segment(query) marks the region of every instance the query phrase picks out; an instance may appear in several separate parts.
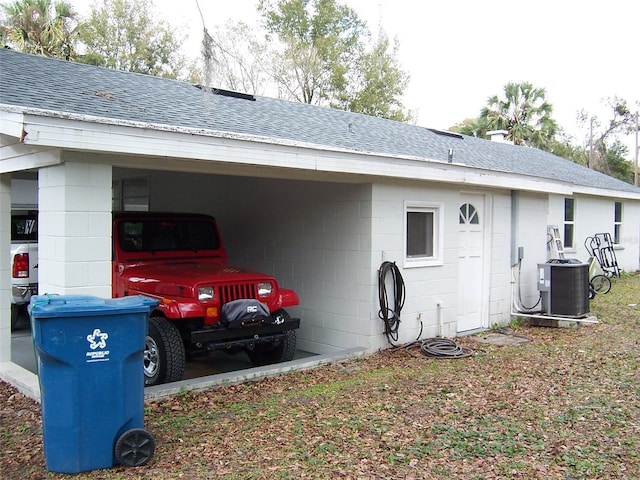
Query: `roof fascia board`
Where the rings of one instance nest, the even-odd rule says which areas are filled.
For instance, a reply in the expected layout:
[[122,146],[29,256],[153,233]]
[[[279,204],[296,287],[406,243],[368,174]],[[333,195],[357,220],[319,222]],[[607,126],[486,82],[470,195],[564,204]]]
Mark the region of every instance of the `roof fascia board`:
[[22,112],[16,111],[5,111],[4,109],[0,109],[0,134],[19,139],[22,137],[22,128],[24,121],[24,116]]
[[230,163],[361,175],[460,183],[486,187],[529,190],[571,195],[573,186],[565,183],[452,163],[413,157],[389,156],[368,152],[358,152],[280,139],[216,131],[191,129],[126,121],[106,122],[104,118],[97,120],[86,116],[56,115],[52,112],[30,110],[25,116],[24,133],[24,143],[29,144],[103,153],[177,158],[182,159],[226,162]]
[[571,195],[575,192],[610,197],[628,194],[632,198],[638,198],[635,193],[605,190],[578,186],[566,182],[463,165],[424,158],[384,155],[372,152],[360,152],[270,137],[129,121],[0,105],[0,110],[14,119],[22,118],[22,128],[14,128],[13,132],[19,131],[25,144],[116,154],[148,156],[239,164],[349,174],[435,181],[508,189]]
[[640,200],[640,193],[630,192],[618,190],[601,189],[597,188],[582,186],[574,186],[574,193],[583,195],[614,198],[623,199],[636,200]]
[[441,162],[402,162],[396,157],[387,157],[379,158],[371,157],[366,160],[360,159],[356,162],[350,160],[343,155],[339,157],[322,157],[318,159],[318,170],[365,175],[447,183],[483,187],[571,195],[573,191],[573,186],[568,184],[556,181],[550,182],[540,178],[480,169],[459,164],[452,164]]

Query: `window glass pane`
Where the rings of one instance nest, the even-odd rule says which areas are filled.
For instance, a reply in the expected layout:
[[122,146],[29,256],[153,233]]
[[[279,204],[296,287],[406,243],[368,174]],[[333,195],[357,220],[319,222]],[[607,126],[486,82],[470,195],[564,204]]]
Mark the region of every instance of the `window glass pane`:
[[574,199],[570,198],[565,198],[565,221],[574,221]]
[[614,207],[614,221],[617,222],[622,222],[622,203],[620,202],[615,202]]
[[459,223],[463,224],[467,223],[477,225],[479,224],[479,217],[476,208],[471,204],[466,203],[462,205],[459,210]]
[[620,238],[621,226],[620,224],[616,224],[615,226],[614,224],[614,234],[613,243],[617,245],[621,244],[620,243]]
[[432,257],[434,249],[434,212],[407,212],[407,256],[412,257]]
[[31,215],[11,215],[11,241],[21,242],[22,241],[38,241],[37,226],[37,214]]
[[113,184],[113,211],[149,211],[149,190],[147,177],[133,177],[135,178],[118,179],[114,179]]
[[125,197],[130,197],[135,196],[139,197],[148,195],[148,182],[146,177],[139,177],[137,178],[128,178],[122,180],[122,195]]
[[564,227],[564,247],[572,248],[573,246],[573,237],[574,225],[572,224],[565,224]]
[[123,222],[119,223],[119,236],[121,248],[125,251],[169,251],[188,250],[196,252],[200,250],[221,248],[213,223],[206,221],[194,220],[163,221],[151,220]]
[[122,209],[125,211],[133,211],[144,212],[148,211],[148,206],[147,197],[141,198],[130,197],[128,198],[123,198],[122,203]]
[[476,225],[479,224],[479,219],[478,214],[474,207],[472,206],[470,206],[470,212],[472,208],[473,210],[472,214],[471,212],[469,223],[472,224]]

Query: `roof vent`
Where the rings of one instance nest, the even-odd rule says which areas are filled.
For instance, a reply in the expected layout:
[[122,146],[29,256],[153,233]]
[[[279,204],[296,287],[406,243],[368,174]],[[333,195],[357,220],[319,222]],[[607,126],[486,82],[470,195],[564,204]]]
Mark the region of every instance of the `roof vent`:
[[[255,101],[256,99],[254,95],[250,94],[221,89],[215,88],[211,88],[210,91],[215,94],[223,96],[242,99],[246,100]],[[195,84],[196,88],[203,90],[207,88],[201,84]]]
[[463,137],[461,134],[444,130],[440,130],[433,128],[427,128],[427,130],[439,135],[451,137],[456,138],[463,139]]

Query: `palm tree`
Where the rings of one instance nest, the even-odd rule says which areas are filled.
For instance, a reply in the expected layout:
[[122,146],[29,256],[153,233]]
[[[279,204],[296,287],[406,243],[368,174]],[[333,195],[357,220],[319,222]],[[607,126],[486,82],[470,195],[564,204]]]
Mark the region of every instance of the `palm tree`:
[[77,15],[70,4],[62,0],[54,3],[50,0],[15,0],[13,3],[1,6],[6,16],[6,24],[2,26],[4,36],[12,46],[21,51],[51,57],[61,58],[69,60],[75,57],[74,41],[73,37],[77,27],[76,21]]
[[499,99],[498,95],[488,98],[488,105],[482,109],[480,118],[485,121],[488,130],[504,130],[508,131],[507,138],[517,145],[524,145],[544,149],[553,140],[558,128],[557,123],[551,117],[552,105],[545,100],[546,92],[544,88],[534,88],[531,83],[526,82],[522,83],[507,83],[504,87],[504,97]]

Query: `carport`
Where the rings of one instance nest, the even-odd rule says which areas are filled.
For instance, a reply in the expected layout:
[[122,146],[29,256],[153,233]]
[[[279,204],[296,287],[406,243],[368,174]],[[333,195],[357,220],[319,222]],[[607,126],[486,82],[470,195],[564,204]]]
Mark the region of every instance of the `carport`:
[[[8,226],[12,202],[11,179],[25,172],[37,177],[39,220],[39,293],[111,296],[111,211],[139,209],[209,213],[217,217],[232,263],[275,275],[283,286],[296,290],[301,298],[300,310],[291,313],[303,319],[297,347],[306,354],[334,354],[353,348],[371,349],[370,337],[379,331],[368,321],[376,270],[370,255],[372,186],[361,173],[352,171],[363,155],[304,142],[240,132],[246,128],[238,126],[253,115],[270,115],[277,121],[284,102],[233,96],[224,92],[206,93],[191,85],[55,61],[8,52],[29,68],[42,69],[40,78],[67,79],[59,85],[66,95],[53,88],[29,88],[15,107],[7,106],[3,112],[0,226]],[[28,374],[12,367],[7,284],[3,289],[0,323],[0,358],[5,378],[14,378],[18,384],[34,383]],[[167,85],[175,88],[176,112],[167,112],[165,102],[156,98]],[[386,169],[383,157],[367,156],[365,162]],[[236,131],[224,131],[212,128],[225,126],[231,117]],[[3,278],[8,278],[7,252],[2,258]],[[343,136],[352,127],[346,125],[334,125]],[[3,236],[0,251],[8,251],[8,237]],[[67,102],[63,110],[55,100],[57,94]],[[313,133],[328,134],[318,128],[328,120],[322,118]],[[77,94],[77,103],[68,95]],[[28,78],[39,78],[35,71]]]
[[[366,186],[343,183],[213,174],[206,175],[183,172],[113,167],[114,211],[119,204],[162,211],[202,211],[217,215],[233,264],[274,273],[283,285],[293,286],[304,300],[305,288],[324,289],[323,275],[336,278],[338,266],[344,270],[340,275],[345,276],[349,262],[331,236],[328,221],[340,222],[337,212],[344,209],[353,195],[361,195]],[[230,373],[239,370],[250,370],[250,375],[262,375],[270,370],[263,368],[256,372],[243,354],[232,356],[221,354],[210,359],[190,363],[184,380],[191,386],[195,377],[207,377],[206,382],[233,381],[238,376],[246,378],[244,373]],[[338,348],[324,348],[316,330],[322,330],[322,322],[305,325],[307,334],[300,333],[294,365],[285,368],[294,368],[301,363],[335,361],[352,356],[354,350],[361,355],[365,350],[356,343]],[[17,366],[35,374],[34,356],[29,330],[14,332],[11,338],[11,359]],[[26,393],[37,392],[37,380],[13,367],[6,375],[17,379],[18,386],[24,385]],[[41,291],[76,292],[72,286],[65,290],[51,280],[47,281],[46,272],[41,268],[40,279]],[[321,301],[307,303],[317,306],[315,315],[322,319],[324,309],[341,308],[338,300],[327,304]],[[40,208],[41,221],[40,238],[42,252],[48,252],[43,242],[47,232],[46,208]],[[75,212],[67,227],[77,232],[79,213]],[[64,251],[68,258],[87,249],[83,242],[83,246]],[[318,280],[305,279],[305,266]],[[93,295],[97,292],[86,285],[81,292]],[[323,252],[322,242],[332,245],[330,251]],[[78,245],[82,238],[74,236],[71,241]],[[341,222],[345,229],[348,221],[344,217]],[[305,312],[298,311],[291,314],[305,316]],[[88,174],[83,181],[96,177]],[[172,387],[155,389],[161,392]],[[208,377],[229,374],[221,378]],[[59,238],[49,240],[58,244]],[[58,219],[58,212],[50,214]],[[283,367],[274,367],[276,372]],[[95,269],[93,265],[85,270]]]
[[[267,272],[276,276],[280,283],[299,292],[303,307],[292,315],[309,318],[299,335],[299,359],[314,354],[339,354],[343,350],[361,346],[357,339],[331,333],[332,346],[322,337],[325,321],[355,310],[345,306],[349,292],[327,284],[325,277],[333,279],[350,275],[349,263],[368,259],[367,255],[358,255],[361,235],[368,235],[368,219],[359,213],[370,204],[370,185],[307,180],[295,177],[292,171],[258,169],[262,173],[270,172],[270,178],[229,174],[238,167],[203,165],[203,170],[215,173],[200,173],[146,169],[78,162],[73,160],[88,155],[60,149],[53,165],[38,168],[38,200],[40,215],[39,241],[40,245],[40,292],[110,296],[110,219],[112,209],[139,208],[160,211],[195,211],[213,214],[217,217],[233,264]],[[101,156],[102,160],[109,158],[114,165],[161,164],[162,158]],[[352,230],[353,255],[346,255],[340,242],[348,242],[348,225]],[[357,211],[363,223],[359,226],[347,220],[347,212]],[[241,362],[226,360],[223,369],[248,367]],[[322,300],[304,292],[327,292]],[[245,174],[255,170],[252,165],[241,168]],[[40,152],[28,156],[37,162]],[[278,174],[288,173],[290,178],[278,178]],[[186,167],[194,169],[191,160]]]

